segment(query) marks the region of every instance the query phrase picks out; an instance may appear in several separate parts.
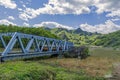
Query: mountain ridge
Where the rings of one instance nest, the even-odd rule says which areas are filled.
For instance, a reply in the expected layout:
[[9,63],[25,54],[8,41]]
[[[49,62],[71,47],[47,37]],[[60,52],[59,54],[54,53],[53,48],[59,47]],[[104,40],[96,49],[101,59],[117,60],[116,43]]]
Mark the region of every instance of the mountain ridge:
[[91,45],[98,46],[109,47],[120,48],[120,31],[112,32],[114,33],[105,34],[93,33],[85,31],[83,31],[79,28],[74,30],[69,30],[61,28],[55,28],[53,29],[48,29],[50,32],[60,37],[61,39],[73,42],[76,46],[85,45]]

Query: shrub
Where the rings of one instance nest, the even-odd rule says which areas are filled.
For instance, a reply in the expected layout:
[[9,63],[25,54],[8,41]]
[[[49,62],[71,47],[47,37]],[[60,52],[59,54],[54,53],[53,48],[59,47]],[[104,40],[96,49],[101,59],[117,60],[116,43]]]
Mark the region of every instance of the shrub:
[[64,56],[68,58],[68,57],[71,58],[81,57],[81,59],[83,59],[89,56],[89,48],[84,46],[80,46],[82,47],[74,47],[69,50],[69,51],[64,54]]

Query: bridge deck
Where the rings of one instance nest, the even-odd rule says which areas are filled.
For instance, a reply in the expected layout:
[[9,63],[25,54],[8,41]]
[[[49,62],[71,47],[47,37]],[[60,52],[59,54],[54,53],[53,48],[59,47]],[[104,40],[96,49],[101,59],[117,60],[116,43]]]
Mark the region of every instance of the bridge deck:
[[36,52],[38,53],[31,53],[27,54],[19,53],[15,54],[17,53],[11,53],[6,56],[0,56],[2,62],[5,61],[10,60],[19,59],[30,58],[35,57],[46,56],[50,56],[55,54],[59,54],[61,52],[40,52],[42,53]]

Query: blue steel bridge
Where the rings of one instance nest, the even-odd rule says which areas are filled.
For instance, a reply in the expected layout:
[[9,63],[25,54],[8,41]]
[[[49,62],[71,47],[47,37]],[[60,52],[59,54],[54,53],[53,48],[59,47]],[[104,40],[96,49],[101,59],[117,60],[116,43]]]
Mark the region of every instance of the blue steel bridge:
[[3,61],[15,59],[19,59],[28,58],[35,57],[51,55],[58,54],[58,55],[64,52],[67,52],[68,51],[74,46],[73,43],[65,41],[55,39],[51,38],[44,37],[28,34],[21,33],[15,32],[13,33],[0,33],[0,40],[1,44],[0,46],[1,46],[0,50],[1,48],[0,57],[1,61]]

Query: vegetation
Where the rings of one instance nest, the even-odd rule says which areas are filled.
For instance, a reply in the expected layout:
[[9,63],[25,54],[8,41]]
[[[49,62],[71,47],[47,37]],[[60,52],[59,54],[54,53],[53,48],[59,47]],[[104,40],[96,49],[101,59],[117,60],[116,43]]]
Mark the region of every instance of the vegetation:
[[106,80],[105,77],[106,75],[110,75],[113,68],[113,65],[118,64],[116,63],[120,62],[120,58],[119,51],[116,51],[110,48],[90,48],[90,54],[91,56],[89,58],[81,60],[76,58],[64,58],[60,59],[56,58],[47,58],[43,59],[35,58],[30,60],[18,61],[13,61],[7,62],[0,64],[0,80]]
[[[73,71],[71,71],[65,68],[56,66],[54,65],[51,66],[51,65],[43,63],[40,61],[17,61],[13,62],[7,62],[0,65],[0,80],[89,80],[87,79],[92,80],[94,79],[95,80],[99,79],[99,77],[91,77],[83,72],[84,71],[80,70],[79,73],[77,73]],[[100,80],[102,80],[104,79],[100,77]]]
[[94,43],[95,45],[100,46],[109,47],[120,48],[120,31],[116,31],[118,32],[115,32],[104,35],[99,36],[95,42]]
[[90,48],[90,57],[89,57],[85,59],[70,58],[64,58],[60,59],[56,58],[47,58],[43,59],[39,58],[34,58],[29,60],[17,61],[10,61],[0,64],[0,80],[106,80],[105,77],[105,76],[110,75],[113,69],[113,66],[119,62],[120,62],[120,56],[119,51],[113,50],[115,49],[107,48]]
[[[85,53],[90,53],[90,57],[89,57],[85,59],[69,58],[61,58],[63,59],[54,58],[42,59],[40,58],[28,60],[14,61],[7,62],[0,64],[0,80],[105,80],[105,76],[108,75],[110,75],[112,71],[114,65],[119,63],[120,61],[120,53],[119,55],[120,50],[116,50],[112,48],[105,48],[97,47],[93,47],[89,49],[89,52],[87,47],[84,51]],[[95,33],[90,33],[82,31],[81,30],[81,29],[74,30],[58,29],[60,28],[51,29],[47,28],[46,30],[43,28],[33,28],[21,27],[9,25],[10,26],[0,25],[0,33],[9,32],[20,32],[24,33],[31,34],[48,37],[60,39],[60,38],[63,39],[73,42],[78,46],[81,45],[94,45],[108,47],[120,48],[119,41],[120,43],[120,31],[104,35]],[[59,36],[58,38],[56,35],[56,34]]]
[[120,44],[119,46],[120,42],[120,31],[115,32],[107,34],[103,34],[91,33],[84,31],[83,31],[79,28],[75,30],[70,30],[58,28],[53,28],[55,29],[49,29],[51,32],[52,33],[57,35],[61,37],[62,39],[67,40],[73,42],[76,46],[85,45],[89,45],[100,46],[109,47],[120,48]]
[[[50,38],[61,39],[58,37],[54,34],[53,34],[49,31],[45,30],[42,28],[38,28],[30,27],[32,28],[26,27],[21,27],[9,25],[9,26],[4,25],[0,25],[0,33],[6,33],[11,32],[9,33],[14,32],[16,32],[29,34],[41,36]],[[7,36],[3,36],[4,41],[7,43],[10,41],[11,37]],[[26,47],[28,43],[28,40],[30,39],[22,39],[23,46]],[[15,48],[16,48],[20,47],[19,43],[16,43],[14,47]],[[4,45],[0,44],[0,50],[3,51],[3,46]],[[35,48],[34,47],[34,45],[32,45],[31,49]],[[21,52],[21,49],[20,50]]]
[[87,31],[82,31],[82,30],[78,28],[77,30],[70,30],[58,28],[53,28],[55,29],[50,29],[51,33],[58,35],[59,37],[65,40],[73,42],[76,46],[85,45],[91,45],[100,34],[85,32]]
[[24,33],[37,35],[47,37],[60,39],[61,37],[61,39],[73,42],[76,46],[85,45],[91,45],[100,46],[109,47],[120,48],[120,36],[119,38],[120,34],[120,31],[115,32],[108,34],[104,35],[95,33],[91,33],[89,32],[83,31],[79,28],[75,30],[69,30],[61,28],[56,28],[52,29],[46,28],[38,28],[30,27],[32,28],[25,27],[21,27],[9,25],[9,26],[4,25],[0,25],[0,33],[9,32],[19,32]]
[[76,72],[78,72],[82,70],[84,72],[90,76],[95,77],[106,77],[107,75],[111,75],[112,69],[113,71],[113,65],[114,67],[116,63],[117,65],[120,61],[120,55],[119,53],[120,51],[117,51],[111,48],[90,48],[90,56],[88,58],[80,60],[75,58],[70,58],[56,59],[57,58],[44,60],[40,61],[48,64],[57,65],[59,65],[60,66]]
[[52,34],[52,33],[48,31],[43,29],[44,28],[38,28],[30,27],[32,28],[25,27],[21,27],[9,25],[9,26],[4,25],[0,25],[0,33],[4,33],[7,32],[5,33],[10,32],[17,32],[24,33],[37,35],[46,37],[55,38],[59,39],[59,37],[58,37],[54,34]]
[[37,35],[47,37],[60,39],[61,37],[61,39],[73,42],[76,46],[85,45],[91,45],[100,46],[109,47],[120,48],[120,36],[119,38],[120,34],[120,31],[115,32],[108,34],[104,35],[95,33],[91,33],[84,31],[83,31],[79,28],[75,30],[69,30],[61,28],[56,28],[52,29],[46,28],[46,31],[45,28],[38,28],[30,27],[32,28],[25,27],[21,27],[9,25],[9,26],[4,25],[0,25],[0,33],[11,32],[19,32],[24,33]]
[[84,59],[88,57],[89,55],[89,48],[85,46],[80,46],[82,47],[72,47],[69,51],[64,54],[64,57],[69,58],[77,58]]

